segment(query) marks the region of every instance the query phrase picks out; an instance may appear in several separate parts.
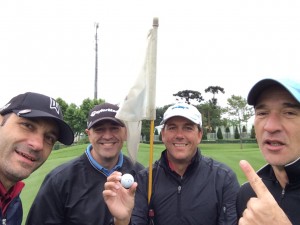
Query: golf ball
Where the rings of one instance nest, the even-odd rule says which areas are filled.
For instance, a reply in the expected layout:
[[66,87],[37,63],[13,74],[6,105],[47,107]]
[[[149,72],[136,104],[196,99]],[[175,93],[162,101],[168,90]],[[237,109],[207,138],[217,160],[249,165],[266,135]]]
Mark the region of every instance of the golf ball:
[[121,179],[121,183],[124,188],[130,188],[133,183],[134,183],[134,179],[132,175],[130,174],[125,174],[123,175],[122,175]]

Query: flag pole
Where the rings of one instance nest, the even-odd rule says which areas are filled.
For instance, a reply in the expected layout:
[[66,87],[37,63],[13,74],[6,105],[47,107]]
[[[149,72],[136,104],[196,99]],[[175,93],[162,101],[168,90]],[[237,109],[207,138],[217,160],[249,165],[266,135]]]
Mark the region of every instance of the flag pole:
[[[154,110],[154,112],[149,113],[152,115],[154,115],[151,120],[150,123],[150,141],[149,160],[149,167],[148,186],[148,203],[150,203],[151,196],[152,192],[152,179],[153,175],[152,171],[153,167],[153,156],[154,150],[153,152],[154,144],[154,121],[156,113],[155,111],[156,110],[155,107],[153,107],[149,110]],[[155,42],[155,46],[153,49],[152,60],[153,66],[151,67],[153,71],[152,70],[152,74],[155,75],[151,78],[149,79],[156,79],[156,59],[157,39]],[[157,30],[159,23],[158,18],[154,17],[156,18],[153,18],[153,29]],[[150,103],[149,105],[155,106],[155,97],[153,98],[154,95],[147,95],[151,97],[152,96],[152,99],[148,99]],[[154,84],[154,87],[150,87],[150,92],[153,91],[155,92],[156,90],[156,81],[154,82],[148,82]],[[151,103],[152,101],[152,105]]]
[[154,121],[156,118],[156,109],[155,105],[156,93],[156,62],[157,44],[157,40],[158,18],[153,18],[153,28],[149,32],[147,37],[148,41],[145,59],[144,63],[137,79],[118,110],[115,117],[123,121],[127,129],[127,140],[126,144],[129,156],[134,163],[136,161],[140,140],[142,120],[150,120],[150,148],[149,155],[150,153],[149,162],[149,184],[148,195],[150,200],[152,189],[152,174],[153,154],[154,132]]
[[152,191],[152,180],[153,172],[152,174],[153,165],[152,167],[153,161],[153,153],[154,131],[154,120],[151,120],[150,127],[150,143],[149,160],[149,168],[148,185],[148,205],[150,202]]

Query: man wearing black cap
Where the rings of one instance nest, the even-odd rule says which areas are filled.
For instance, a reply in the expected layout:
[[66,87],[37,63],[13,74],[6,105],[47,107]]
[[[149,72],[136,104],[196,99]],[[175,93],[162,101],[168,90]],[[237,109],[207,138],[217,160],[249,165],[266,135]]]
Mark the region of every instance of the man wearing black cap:
[[19,95],[13,98],[4,106],[0,110],[0,202],[0,216],[1,224],[17,225],[21,224],[23,214],[21,201],[19,196],[24,184],[22,180],[26,178],[46,161],[56,141],[59,141],[64,144],[69,145],[73,143],[74,135],[72,130],[67,123],[63,122],[63,116],[59,104],[52,98],[41,94],[30,92]]
[[239,225],[249,224],[296,225],[300,225],[300,138],[300,83],[295,80],[287,79],[263,79],[254,85],[250,91],[247,100],[249,105],[253,105],[255,110],[255,119],[254,124],[258,145],[264,157],[268,164],[263,167],[256,174],[248,162],[243,160],[239,163],[249,182],[242,186],[238,195],[237,204],[237,208],[240,219]]
[[133,163],[127,156],[123,155],[122,150],[123,144],[126,139],[126,128],[123,122],[114,117],[119,107],[109,103],[104,103],[94,107],[89,113],[86,132],[91,144],[87,146],[84,154],[73,160],[58,167],[48,174],[45,179],[34,201],[27,218],[26,224],[31,225],[36,225],[57,224],[66,225],[70,224],[75,225],[92,225],[101,224],[105,225],[113,223],[111,215],[103,199],[102,192],[107,178],[113,171],[119,171],[122,173],[129,173],[133,175],[144,167],[137,162]]

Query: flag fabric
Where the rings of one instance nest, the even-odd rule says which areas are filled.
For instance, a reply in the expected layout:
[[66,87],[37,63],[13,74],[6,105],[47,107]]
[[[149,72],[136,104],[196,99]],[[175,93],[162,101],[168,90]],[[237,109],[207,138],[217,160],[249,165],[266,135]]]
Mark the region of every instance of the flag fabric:
[[141,134],[142,120],[155,120],[156,114],[155,104],[156,82],[156,59],[157,37],[157,26],[153,25],[153,29],[151,29],[148,35],[148,41],[146,53],[145,60],[139,75],[138,75],[137,79],[123,102],[121,104],[117,113],[115,117],[125,122],[127,130],[127,147],[128,153],[130,158],[135,162],[136,160],[139,144],[141,140]]

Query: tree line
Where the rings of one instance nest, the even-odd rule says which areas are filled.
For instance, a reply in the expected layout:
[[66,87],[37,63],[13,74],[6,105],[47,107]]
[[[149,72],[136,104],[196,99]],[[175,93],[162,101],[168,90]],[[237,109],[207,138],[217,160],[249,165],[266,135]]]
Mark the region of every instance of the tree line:
[[[226,128],[226,133],[230,127],[234,127],[239,135],[242,143],[241,134],[247,125],[248,121],[254,114],[253,108],[248,105],[246,100],[240,96],[234,95],[227,99],[227,107],[221,107],[218,103],[217,94],[225,94],[224,88],[217,86],[210,86],[205,89],[205,93],[212,93],[212,98],[205,100],[202,95],[201,92],[192,90],[183,90],[173,94],[176,101],[181,101],[195,106],[202,114],[203,139],[206,140],[206,133],[216,133],[216,129],[222,126]],[[72,103],[69,106],[61,97],[56,99],[61,106],[66,122],[70,125],[74,132],[76,137],[83,134],[87,126],[88,111],[96,105],[106,101],[103,99],[84,99],[80,107]],[[156,107],[156,119],[154,122],[155,126],[159,126],[160,123],[166,110],[171,104],[160,107]],[[150,121],[142,121],[142,135],[146,136],[146,140],[149,140],[150,132]],[[216,135],[220,135],[218,131]]]

